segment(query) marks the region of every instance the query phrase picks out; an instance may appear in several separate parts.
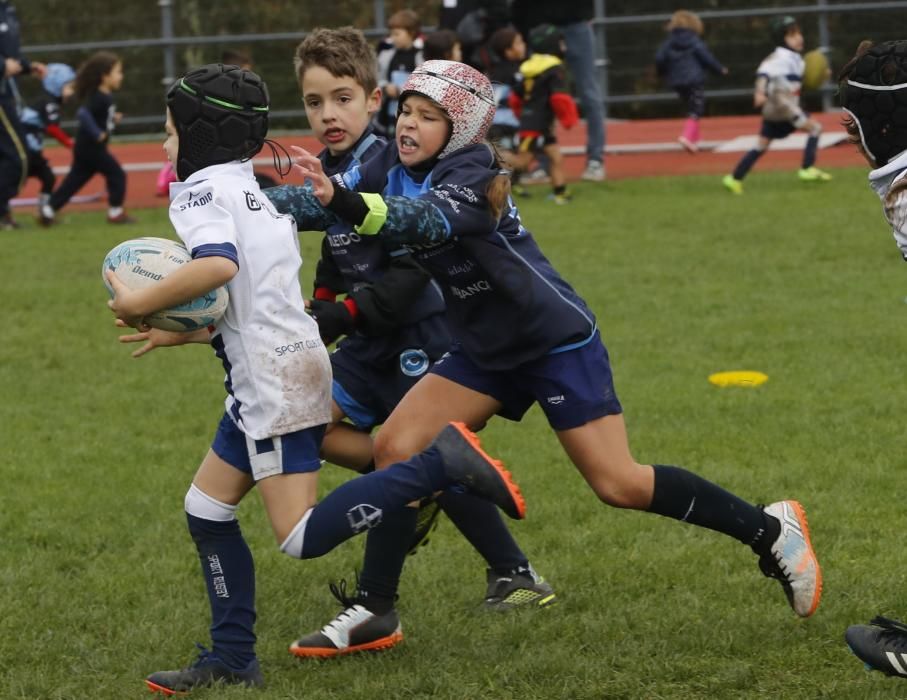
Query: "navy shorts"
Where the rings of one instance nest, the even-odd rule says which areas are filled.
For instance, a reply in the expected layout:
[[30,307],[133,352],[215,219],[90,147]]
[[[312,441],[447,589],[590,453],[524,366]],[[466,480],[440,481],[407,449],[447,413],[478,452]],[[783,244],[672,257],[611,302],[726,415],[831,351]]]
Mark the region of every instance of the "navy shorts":
[[456,345],[432,367],[431,372],[463,386],[492,397],[504,404],[498,414],[507,419],[519,421],[534,402],[538,402],[554,430],[564,430],[579,427],[600,417],[622,413],[622,408],[615,392],[608,354],[597,330],[588,342],[572,349],[547,355],[507,371],[490,371],[479,368]]
[[261,440],[252,439],[242,432],[226,412],[220,422],[211,448],[219,457],[232,466],[252,476],[255,481],[277,474],[304,473],[317,471],[320,467],[320,449],[326,426],[320,425],[283,435]]
[[[408,390],[423,376],[427,373],[432,363],[429,352],[422,348],[403,349],[393,362],[380,366],[361,361],[354,353],[347,351],[341,346],[331,354],[333,377],[332,399],[357,428],[368,430],[384,422]],[[444,349],[449,346],[445,340]]]
[[795,131],[797,127],[790,121],[772,121],[763,119],[760,131],[760,136],[770,139],[781,139],[785,138]]

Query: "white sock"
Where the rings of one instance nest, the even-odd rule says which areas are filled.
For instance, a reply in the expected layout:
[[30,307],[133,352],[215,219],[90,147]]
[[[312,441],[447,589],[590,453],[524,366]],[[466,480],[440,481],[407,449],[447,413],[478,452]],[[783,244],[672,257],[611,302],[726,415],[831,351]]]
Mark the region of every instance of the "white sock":
[[111,218],[115,218],[123,214],[124,210],[122,207],[110,207],[108,211],[108,216]]

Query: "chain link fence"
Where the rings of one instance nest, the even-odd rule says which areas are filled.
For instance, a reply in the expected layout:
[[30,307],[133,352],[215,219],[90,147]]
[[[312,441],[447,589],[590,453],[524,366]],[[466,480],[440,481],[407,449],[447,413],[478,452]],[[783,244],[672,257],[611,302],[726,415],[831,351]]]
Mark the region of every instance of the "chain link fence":
[[[77,6],[69,0],[18,0],[26,55],[35,60],[66,62],[76,66],[96,49],[114,50],[123,59],[126,77],[116,103],[126,115],[120,133],[159,131],[163,122],[163,93],[171,80],[192,66],[219,60],[223,50],[241,50],[252,58],[255,68],[270,84],[274,127],[297,130],[306,126],[291,63],[295,47],[307,31],[317,26],[356,25],[376,42],[385,35],[386,17],[405,6],[419,11],[426,29],[435,25],[442,0],[340,0],[295,2],[291,0],[259,0],[247,3],[198,0],[123,0],[115,6],[107,0],[81,0]],[[886,40],[907,38],[907,0],[840,2],[832,0],[805,0],[799,4],[752,0],[705,0],[690,8],[702,17],[706,28],[704,38],[712,51],[730,70],[728,77],[712,79],[707,86],[708,114],[750,113],[755,66],[773,49],[767,25],[777,14],[792,14],[800,19],[808,48],[825,47],[834,70],[848,59],[861,39]],[[599,44],[598,60],[608,116],[618,118],[650,118],[680,115],[681,107],[675,96],[657,81],[653,54],[665,37],[664,27],[677,4],[666,0],[636,0],[632,3],[595,0],[595,27]],[[817,110],[832,104],[830,85],[824,94],[807,95],[807,109]],[[38,96],[37,81],[26,78],[20,82],[25,100]],[[73,114],[73,104],[63,114]]]

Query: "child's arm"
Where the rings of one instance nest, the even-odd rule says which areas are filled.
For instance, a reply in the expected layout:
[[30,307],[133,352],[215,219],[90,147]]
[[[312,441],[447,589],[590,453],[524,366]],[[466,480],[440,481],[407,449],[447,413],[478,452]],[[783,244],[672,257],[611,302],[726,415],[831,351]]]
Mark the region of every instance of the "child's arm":
[[86,106],[81,106],[77,112],[77,118],[81,127],[85,129],[96,142],[103,142],[107,137],[106,131],[102,130],[92,115],[90,111]]
[[71,149],[73,146],[73,139],[57,124],[49,124],[45,130],[47,134],[52,137],[65,147]]
[[152,313],[188,302],[222,286],[231,280],[239,270],[238,265],[232,260],[218,255],[193,259],[160,281],[148,287],[137,290],[129,290],[116,276],[112,271],[107,271],[106,276],[114,292],[114,296],[107,304],[117,317],[130,326],[142,330],[147,330],[144,318]]
[[555,116],[564,128],[570,129],[579,121],[578,110],[575,102],[566,89],[566,84],[564,72],[556,68],[551,75],[549,86],[549,103]]
[[753,104],[756,109],[760,109],[765,103],[767,99],[767,94],[768,78],[764,75],[758,75],[756,79]]
[[698,41],[694,50],[694,55],[702,66],[716,74],[727,75],[728,69],[720,63],[708,49],[704,42]]

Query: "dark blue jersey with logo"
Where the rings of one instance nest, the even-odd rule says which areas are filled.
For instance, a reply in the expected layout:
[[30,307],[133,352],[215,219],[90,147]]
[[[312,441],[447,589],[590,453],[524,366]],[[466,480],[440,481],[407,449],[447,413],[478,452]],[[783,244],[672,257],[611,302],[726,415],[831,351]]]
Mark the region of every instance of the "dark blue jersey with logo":
[[[336,221],[327,227],[322,244],[321,257],[316,268],[315,288],[324,287],[336,293],[344,293],[353,298],[359,310],[356,333],[341,341],[342,347],[364,360],[374,362],[397,360],[402,348],[425,346],[424,338],[432,337],[441,342],[431,345],[444,351],[448,344],[448,334],[443,325],[443,297],[427,272],[420,267],[406,248],[399,246],[390,249],[376,236],[360,236],[348,222]],[[326,174],[342,176],[384,150],[386,142],[369,127],[346,154],[338,158],[332,157],[327,149],[318,154]]]
[[492,216],[485,189],[500,170],[488,145],[480,144],[460,149],[438,162],[429,173],[414,173],[399,162],[396,143],[390,143],[371,161],[346,173],[343,180],[352,190],[382,193],[388,206],[388,219],[378,236],[388,244],[406,244],[413,252],[414,257],[439,282],[448,311],[448,325],[454,338],[477,365],[490,370],[501,370],[587,342],[594,333],[596,320],[584,301],[551,265],[528,230],[523,227],[518,210],[511,199],[498,221]]

